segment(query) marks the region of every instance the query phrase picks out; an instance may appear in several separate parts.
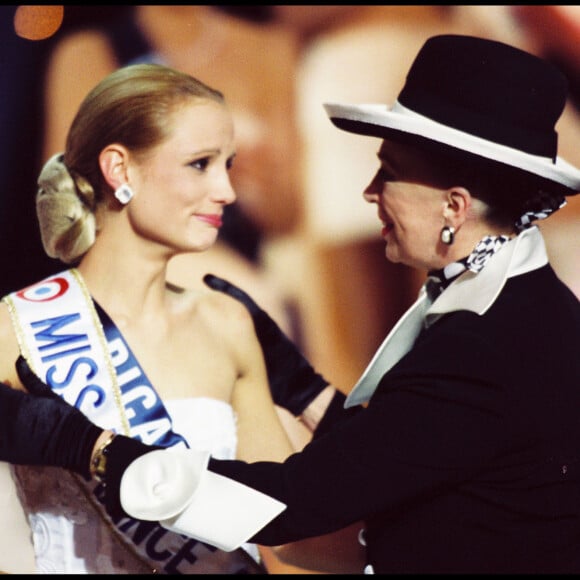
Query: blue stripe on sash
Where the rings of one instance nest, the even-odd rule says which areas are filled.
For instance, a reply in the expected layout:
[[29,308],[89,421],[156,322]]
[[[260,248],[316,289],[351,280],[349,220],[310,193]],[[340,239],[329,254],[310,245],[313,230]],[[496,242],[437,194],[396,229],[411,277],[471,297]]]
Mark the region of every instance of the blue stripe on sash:
[[93,300],[96,311],[101,321],[113,364],[117,373],[123,406],[126,412],[131,430],[131,436],[151,445],[167,447],[176,445],[189,447],[185,439],[173,431],[170,417],[162,401],[147,377],[122,335],[109,316],[97,302]]

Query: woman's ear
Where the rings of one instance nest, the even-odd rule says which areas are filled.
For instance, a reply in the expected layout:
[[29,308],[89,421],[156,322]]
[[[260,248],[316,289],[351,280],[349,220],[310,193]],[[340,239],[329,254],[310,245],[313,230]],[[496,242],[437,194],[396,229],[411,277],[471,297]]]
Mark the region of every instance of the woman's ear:
[[457,228],[463,224],[467,218],[468,212],[472,204],[473,199],[469,191],[464,187],[451,187],[447,192],[447,199],[444,210],[444,217],[447,223]]
[[114,191],[123,185],[127,183],[127,179],[128,153],[125,147],[116,144],[112,144],[104,148],[99,155],[99,165],[104,178],[106,182]]

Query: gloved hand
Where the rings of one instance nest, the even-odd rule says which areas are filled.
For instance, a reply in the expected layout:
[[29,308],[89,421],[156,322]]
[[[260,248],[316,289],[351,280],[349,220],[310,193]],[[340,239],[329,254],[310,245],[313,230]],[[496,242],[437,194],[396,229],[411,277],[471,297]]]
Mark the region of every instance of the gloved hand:
[[37,393],[41,396],[33,396],[0,383],[0,460],[16,464],[58,466],[72,470],[90,479],[89,467],[92,449],[102,430],[93,424],[77,409],[69,405],[52,392],[31,370],[25,360],[20,356],[16,363],[16,368],[21,381],[32,392]]
[[[94,424],[80,411],[67,403],[35,375],[23,357],[18,357],[16,367],[19,377],[31,394],[15,390],[0,383],[0,460],[16,464],[57,466],[72,470],[90,480],[90,466],[92,453],[95,443],[104,430]],[[107,447],[107,465],[105,479],[105,507],[111,517],[116,518],[126,515],[119,499],[120,482],[125,469],[138,457],[159,448],[146,445],[137,440],[118,434]]]
[[238,287],[223,279],[211,274],[206,274],[203,279],[206,285],[213,289],[229,295],[244,304],[252,316],[256,333],[263,351],[271,393],[275,403],[291,412],[295,416],[300,416],[308,406],[329,384],[322,376],[315,371],[296,346],[283,332],[272,318],[254,302],[252,298]]
[[126,469],[132,464],[134,460],[153,451],[163,449],[162,447],[146,445],[138,440],[122,435],[116,435],[112,442],[108,446],[106,451],[107,457],[106,472],[104,480],[105,486],[105,507],[108,514],[115,520],[128,515],[122,506],[120,495],[121,481]]

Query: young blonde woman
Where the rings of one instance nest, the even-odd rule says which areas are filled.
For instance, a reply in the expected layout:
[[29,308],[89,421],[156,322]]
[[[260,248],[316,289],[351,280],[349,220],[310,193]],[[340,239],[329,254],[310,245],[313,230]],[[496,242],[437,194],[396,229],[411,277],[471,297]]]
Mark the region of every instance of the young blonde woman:
[[[222,458],[281,460],[294,450],[275,413],[266,368],[251,316],[243,305],[220,292],[188,290],[166,283],[167,265],[171,258],[184,252],[203,252],[216,243],[225,207],[237,199],[228,175],[236,153],[233,119],[220,93],[186,74],[161,65],[145,64],[120,68],[97,85],[83,101],[69,131],[65,151],[50,158],[40,175],[37,207],[43,243],[48,254],[69,266],[60,273],[8,296],[0,307],[0,377],[16,389],[23,389],[13,362],[22,354],[36,374],[51,384],[53,391],[100,426],[154,446],[197,449]],[[103,485],[53,468],[16,467],[13,475],[32,534],[36,571],[68,573],[263,573],[256,545],[245,545],[239,551],[225,552],[154,525],[124,517],[111,520],[104,509]],[[71,433],[68,440],[79,439],[79,432]],[[48,432],[45,445],[52,445]]]

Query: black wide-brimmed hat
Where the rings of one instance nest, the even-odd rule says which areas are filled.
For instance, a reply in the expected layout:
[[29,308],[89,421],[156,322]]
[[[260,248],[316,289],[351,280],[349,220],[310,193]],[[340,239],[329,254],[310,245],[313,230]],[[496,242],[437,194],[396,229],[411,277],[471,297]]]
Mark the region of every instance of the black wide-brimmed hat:
[[561,72],[543,59],[503,43],[469,36],[441,35],[428,39],[419,52],[408,73],[405,84],[394,105],[374,104],[351,105],[330,103],[324,105],[327,114],[337,127],[349,132],[383,138],[404,134],[407,140],[413,135],[482,157],[534,174],[563,186],[568,196],[580,191],[580,171],[557,156],[558,138],[555,126],[566,104],[568,82]]

